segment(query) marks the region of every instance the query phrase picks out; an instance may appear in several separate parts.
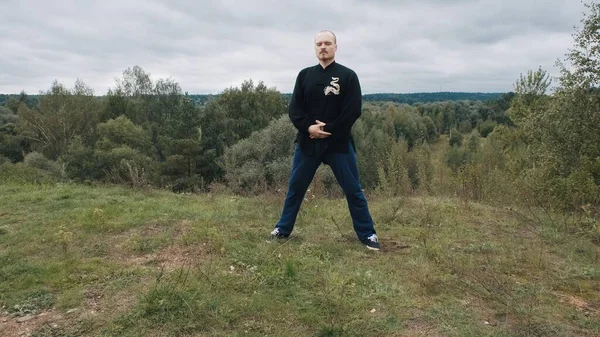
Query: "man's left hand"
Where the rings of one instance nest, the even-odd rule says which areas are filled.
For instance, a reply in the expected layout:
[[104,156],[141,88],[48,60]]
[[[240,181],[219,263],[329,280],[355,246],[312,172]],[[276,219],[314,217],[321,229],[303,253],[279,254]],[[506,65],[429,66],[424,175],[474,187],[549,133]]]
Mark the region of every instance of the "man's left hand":
[[309,128],[309,137],[312,139],[320,139],[329,137],[331,134],[327,132],[323,131],[323,128],[326,124],[318,120],[316,120],[316,124],[311,125]]

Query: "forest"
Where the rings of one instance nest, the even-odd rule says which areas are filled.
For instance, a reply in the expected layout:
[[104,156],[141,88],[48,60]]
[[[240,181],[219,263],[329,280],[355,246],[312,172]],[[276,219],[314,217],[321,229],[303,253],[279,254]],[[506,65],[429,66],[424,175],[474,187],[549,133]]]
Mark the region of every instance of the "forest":
[[[226,88],[217,95],[189,95],[172,79],[155,79],[138,65],[126,69],[107,92],[100,95],[78,79],[71,87],[55,81],[47,90],[36,95],[0,95],[0,161],[4,177],[20,175],[21,179],[120,184],[128,186],[165,188],[180,193],[222,190],[251,195],[285,189],[290,167],[295,131],[287,115],[288,94],[249,78],[238,87]],[[362,186],[369,191],[392,194],[462,195],[469,199],[491,202],[519,201],[565,210],[597,212],[600,198],[600,95],[597,89],[600,73],[599,55],[600,35],[594,28],[600,20],[594,3],[591,14],[582,19],[583,26],[574,35],[574,46],[559,64],[561,75],[553,80],[543,68],[528,70],[515,80],[513,92],[492,94],[474,93],[364,94],[362,114],[352,131],[357,150]],[[331,172],[320,169],[313,185],[327,195],[340,195]]]

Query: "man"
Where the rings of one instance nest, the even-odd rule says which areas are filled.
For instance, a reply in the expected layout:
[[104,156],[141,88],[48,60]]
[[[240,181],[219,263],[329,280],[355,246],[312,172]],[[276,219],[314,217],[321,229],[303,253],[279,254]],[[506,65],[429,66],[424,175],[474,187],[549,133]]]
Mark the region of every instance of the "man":
[[315,35],[315,52],[320,64],[300,70],[297,77],[289,108],[289,117],[298,130],[292,169],[289,182],[289,186],[281,217],[271,234],[275,238],[286,238],[291,234],[303,199],[318,167],[322,162],[330,166],[346,197],[354,228],[359,240],[372,250],[379,250],[380,246],[366,200],[360,184],[356,156],[350,130],[361,113],[362,101],[360,83],[354,71],[336,62],[335,57],[337,47],[335,34],[330,31],[321,31]]

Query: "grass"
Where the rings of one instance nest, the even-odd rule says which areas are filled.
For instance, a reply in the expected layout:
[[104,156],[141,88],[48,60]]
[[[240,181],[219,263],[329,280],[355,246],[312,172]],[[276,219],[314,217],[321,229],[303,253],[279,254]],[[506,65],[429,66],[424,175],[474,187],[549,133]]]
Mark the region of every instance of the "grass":
[[600,336],[600,247],[584,233],[566,229],[558,217],[444,198],[427,197],[391,198],[369,196],[370,206],[383,247],[383,252],[367,251],[355,238],[344,200],[315,197],[304,203],[294,232],[290,240],[270,241],[267,235],[278,218],[283,200],[280,196],[181,195],[160,191],[138,191],[117,187],[97,187],[67,184],[33,185],[7,183],[0,186],[0,305],[10,322],[26,315],[49,314],[43,318],[0,329],[0,336],[18,335],[27,325],[38,336],[478,336]]

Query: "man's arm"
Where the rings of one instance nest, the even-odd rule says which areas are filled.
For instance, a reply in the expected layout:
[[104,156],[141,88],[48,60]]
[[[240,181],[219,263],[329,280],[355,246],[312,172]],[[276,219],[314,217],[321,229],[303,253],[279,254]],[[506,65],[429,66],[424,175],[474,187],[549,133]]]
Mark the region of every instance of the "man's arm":
[[302,79],[305,71],[301,71],[298,75],[296,80],[289,107],[289,117],[293,124],[299,131],[304,133],[308,133],[308,128],[312,125],[314,121],[310,121],[309,115],[306,111],[304,100],[304,92],[302,84]]
[[337,133],[350,133],[352,127],[356,120],[360,117],[362,108],[362,94],[359,80],[356,74],[353,71],[350,76],[344,96],[342,100],[342,104],[341,111],[337,118],[333,121],[327,122],[323,129],[324,131],[329,132],[335,135]]

